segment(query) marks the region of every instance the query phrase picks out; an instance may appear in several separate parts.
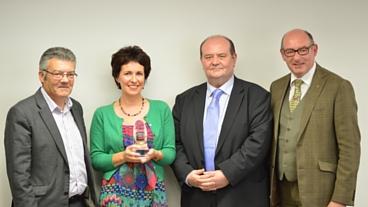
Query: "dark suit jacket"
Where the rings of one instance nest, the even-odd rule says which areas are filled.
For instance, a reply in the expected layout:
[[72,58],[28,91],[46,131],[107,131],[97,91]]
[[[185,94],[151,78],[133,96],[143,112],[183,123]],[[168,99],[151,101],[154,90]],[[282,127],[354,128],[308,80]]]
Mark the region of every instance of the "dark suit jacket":
[[[19,102],[10,109],[7,116],[4,141],[5,145],[7,170],[8,177],[13,198],[13,206],[18,207],[68,207],[69,178],[69,167],[63,141],[51,112],[39,88],[35,94]],[[85,163],[87,168],[88,182],[89,187],[85,196],[89,197],[91,201],[96,201],[92,170],[88,151],[86,143],[86,132],[81,105],[77,101],[73,100],[73,105],[71,111],[83,139]]]
[[176,141],[177,157],[172,167],[182,188],[181,199],[182,206],[208,206],[210,201],[215,199],[216,206],[223,207],[234,207],[241,206],[264,207],[269,205],[268,194],[268,168],[266,160],[268,155],[272,134],[272,114],[270,106],[270,94],[262,88],[252,83],[235,78],[233,87],[222,126],[217,146],[215,158],[215,169],[223,171],[230,184],[226,187],[215,192],[206,192],[202,191],[198,188],[190,187],[185,184],[186,177],[191,170],[204,168],[203,141],[203,120],[205,104],[205,99],[207,87],[205,83],[192,88],[177,96],[173,111],[176,134]]
[[[353,206],[356,185],[356,181],[360,154],[360,134],[357,121],[357,106],[352,86],[349,81],[343,79],[337,75],[323,68],[317,64],[315,73],[310,87],[303,98],[304,104],[300,126],[296,150],[297,162],[297,178],[300,195],[300,199],[303,206],[324,207],[332,200]],[[289,89],[290,79],[290,73],[272,83],[271,87],[272,101],[272,105],[275,123],[274,128],[274,136],[272,148],[272,187],[271,185],[273,206],[278,206],[277,175],[277,151],[280,115],[283,101],[286,94]]]

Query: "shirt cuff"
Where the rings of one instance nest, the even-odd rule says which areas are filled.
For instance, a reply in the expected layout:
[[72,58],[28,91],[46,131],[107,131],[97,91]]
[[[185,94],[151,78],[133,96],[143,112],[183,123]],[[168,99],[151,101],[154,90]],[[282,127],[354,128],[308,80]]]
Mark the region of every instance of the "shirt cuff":
[[185,184],[189,186],[189,187],[193,187],[189,184],[188,179],[189,173],[186,177],[185,182]]

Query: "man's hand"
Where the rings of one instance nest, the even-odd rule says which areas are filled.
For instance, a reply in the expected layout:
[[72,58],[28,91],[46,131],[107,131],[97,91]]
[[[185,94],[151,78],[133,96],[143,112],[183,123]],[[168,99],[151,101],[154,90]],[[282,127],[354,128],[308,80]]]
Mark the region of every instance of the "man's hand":
[[212,183],[209,183],[210,181],[209,177],[212,175],[204,175],[204,169],[200,169],[198,170],[192,170],[187,176],[187,180],[188,184],[194,187],[200,188],[203,190],[204,190],[203,187],[204,189],[206,185],[210,185]]
[[328,206],[326,207],[346,207],[346,205],[344,204],[339,203],[332,201],[328,204]]
[[213,191],[224,187],[228,185],[229,183],[227,179],[224,175],[221,170],[211,171],[205,172],[203,168],[198,170],[194,170],[189,173],[187,177],[187,181],[189,185],[199,188],[204,191]]
[[214,185],[210,187],[212,188],[209,190],[215,190],[220,189],[226,187],[229,183],[228,179],[226,178],[221,170],[215,170],[217,171],[212,171],[204,172],[204,174],[213,175],[209,177],[211,177],[211,181],[215,184]]

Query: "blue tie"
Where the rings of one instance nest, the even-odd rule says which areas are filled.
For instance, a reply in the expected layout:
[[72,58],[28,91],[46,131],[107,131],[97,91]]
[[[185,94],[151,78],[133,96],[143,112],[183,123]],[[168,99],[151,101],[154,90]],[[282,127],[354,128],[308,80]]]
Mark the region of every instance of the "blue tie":
[[208,105],[206,119],[204,123],[204,143],[205,165],[205,170],[207,171],[211,171],[215,170],[214,160],[217,142],[218,121],[219,119],[219,100],[223,92],[221,89],[217,89],[212,92],[212,99],[210,104]]

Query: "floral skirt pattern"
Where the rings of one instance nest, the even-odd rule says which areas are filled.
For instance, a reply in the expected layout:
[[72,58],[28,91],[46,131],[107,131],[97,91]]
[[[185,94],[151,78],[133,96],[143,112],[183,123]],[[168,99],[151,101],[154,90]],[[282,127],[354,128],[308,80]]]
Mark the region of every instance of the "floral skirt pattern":
[[[110,180],[102,179],[102,184],[100,196],[100,206],[103,207],[166,207],[168,206],[165,186],[163,181],[157,181],[153,189],[150,189],[149,181],[143,176],[137,176],[135,180],[131,173],[135,173],[139,171],[134,169],[127,165],[122,165],[120,169],[112,176]],[[145,166],[140,164],[138,165]]]
[[[168,206],[165,186],[163,181],[159,181],[156,176],[153,163],[150,161],[144,164],[136,163],[126,163],[120,166],[118,169],[109,180],[103,179],[100,194],[100,206],[103,207],[166,207]],[[133,130],[133,126],[129,125],[122,125],[123,139],[122,139],[124,147],[126,147],[134,143]],[[148,124],[144,124],[141,122],[137,121],[138,125],[139,125],[138,130],[142,131],[141,127],[146,127],[147,131],[147,144],[149,148],[153,148],[153,134]]]

